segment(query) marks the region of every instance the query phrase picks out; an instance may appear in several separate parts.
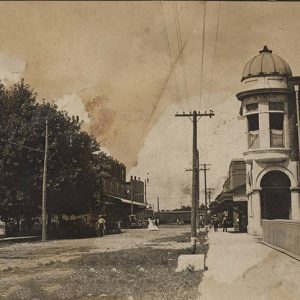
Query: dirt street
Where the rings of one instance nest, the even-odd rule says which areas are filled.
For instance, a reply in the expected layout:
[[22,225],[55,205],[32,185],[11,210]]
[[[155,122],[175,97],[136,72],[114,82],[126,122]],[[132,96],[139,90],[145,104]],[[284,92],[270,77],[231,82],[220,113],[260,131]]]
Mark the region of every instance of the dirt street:
[[179,236],[190,231],[189,226],[160,226],[160,231],[149,231],[146,229],[135,229],[125,230],[120,234],[103,236],[103,238],[94,238],[71,240],[60,240],[44,242],[23,243],[11,244],[0,244],[0,298],[4,298],[11,293],[19,289],[22,284],[31,280],[39,280],[46,276],[48,280],[58,274],[67,276],[73,272],[65,263],[73,259],[82,257],[87,254],[116,251],[144,247],[149,247],[167,249],[175,248],[180,249],[188,246],[189,241],[187,240],[180,242],[167,239],[171,237]]

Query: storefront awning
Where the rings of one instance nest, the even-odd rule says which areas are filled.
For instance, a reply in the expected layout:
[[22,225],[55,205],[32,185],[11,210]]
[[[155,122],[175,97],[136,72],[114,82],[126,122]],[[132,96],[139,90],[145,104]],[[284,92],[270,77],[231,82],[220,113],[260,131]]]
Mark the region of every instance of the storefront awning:
[[145,203],[142,203],[134,201],[127,199],[122,198],[110,195],[105,195],[107,196],[117,200],[118,201],[123,202],[121,203],[132,204],[133,202],[133,205],[145,207],[146,206]]

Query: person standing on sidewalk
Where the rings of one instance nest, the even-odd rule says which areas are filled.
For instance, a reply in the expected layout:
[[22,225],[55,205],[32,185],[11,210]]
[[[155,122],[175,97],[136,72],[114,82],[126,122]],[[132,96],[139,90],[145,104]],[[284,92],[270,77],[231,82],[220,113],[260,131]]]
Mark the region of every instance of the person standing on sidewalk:
[[222,221],[223,228],[223,232],[227,232],[227,218],[225,215]]
[[216,217],[215,216],[213,223],[215,233],[216,232],[218,231],[219,219]]

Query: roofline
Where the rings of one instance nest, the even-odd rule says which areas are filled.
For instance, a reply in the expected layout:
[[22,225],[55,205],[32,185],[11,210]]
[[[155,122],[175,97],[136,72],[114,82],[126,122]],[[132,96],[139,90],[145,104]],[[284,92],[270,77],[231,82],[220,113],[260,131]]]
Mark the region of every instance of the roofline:
[[241,82],[242,82],[247,79],[257,77],[261,77],[274,76],[278,76],[285,77],[287,78],[291,76],[285,73],[279,72],[272,72],[268,73],[264,72],[261,72],[256,74],[251,75],[249,74],[248,76],[244,77],[241,78]]
[[[271,75],[275,75],[279,76],[286,77],[292,76],[292,70],[289,64],[280,56],[276,54],[272,53],[273,51],[267,48],[269,47],[265,46],[264,47],[263,49],[259,51],[259,54],[255,56],[247,62],[243,70],[242,77],[241,81],[245,81],[244,80],[249,78],[267,76]],[[263,71],[263,62],[265,57],[270,57],[273,65],[273,71],[271,71],[267,72]],[[255,73],[255,74],[251,73],[251,69],[253,64],[256,59],[260,60],[260,72]],[[278,72],[278,65],[276,68],[276,63],[274,59],[275,58],[277,59],[282,63],[284,70],[283,72]],[[245,77],[244,76],[244,72],[248,73]]]
[[284,88],[258,88],[260,89],[255,89],[243,91],[236,94],[236,96],[240,101],[244,99],[243,98],[251,95],[262,94],[271,94],[269,93],[278,94],[291,94],[294,92],[290,89]]

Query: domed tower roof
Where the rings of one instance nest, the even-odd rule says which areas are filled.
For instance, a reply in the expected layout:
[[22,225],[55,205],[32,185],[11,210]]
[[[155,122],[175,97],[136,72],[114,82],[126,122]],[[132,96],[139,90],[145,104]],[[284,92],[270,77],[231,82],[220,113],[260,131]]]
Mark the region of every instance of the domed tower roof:
[[274,75],[281,76],[286,76],[284,77],[292,76],[292,72],[290,67],[286,61],[276,54],[272,54],[272,50],[268,49],[268,47],[264,46],[263,50],[259,51],[259,55],[256,56],[249,60],[244,69],[241,81],[242,81],[248,78],[260,76],[270,76]]

